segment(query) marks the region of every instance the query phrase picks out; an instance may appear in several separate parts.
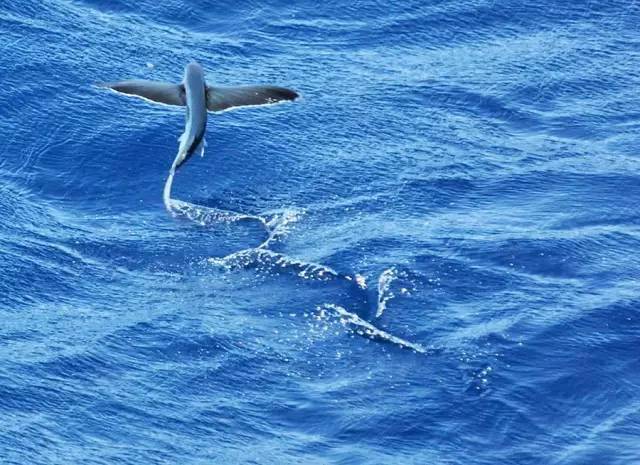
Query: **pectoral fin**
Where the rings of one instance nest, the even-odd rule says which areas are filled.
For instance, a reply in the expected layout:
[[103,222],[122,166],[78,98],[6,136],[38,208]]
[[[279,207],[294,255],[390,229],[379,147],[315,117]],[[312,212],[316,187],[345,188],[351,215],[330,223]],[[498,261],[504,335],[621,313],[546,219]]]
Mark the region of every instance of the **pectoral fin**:
[[117,92],[143,98],[151,101],[168,105],[182,106],[186,106],[186,101],[184,88],[182,84],[176,84],[161,82],[141,80],[128,80],[119,82],[98,84],[101,87],[109,88]]
[[299,96],[296,92],[286,88],[274,86],[257,86],[221,87],[207,86],[207,109],[210,111],[221,111],[229,108],[247,106],[253,106],[277,103],[281,101],[289,101],[294,100]]

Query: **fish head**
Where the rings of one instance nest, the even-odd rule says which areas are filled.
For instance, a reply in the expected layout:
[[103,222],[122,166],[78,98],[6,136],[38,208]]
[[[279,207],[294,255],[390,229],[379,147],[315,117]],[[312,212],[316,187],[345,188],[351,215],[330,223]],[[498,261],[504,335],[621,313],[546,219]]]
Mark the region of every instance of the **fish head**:
[[189,85],[195,88],[195,86],[205,86],[204,71],[202,67],[199,63],[194,61],[188,64],[185,68],[184,80],[183,80],[186,85]]

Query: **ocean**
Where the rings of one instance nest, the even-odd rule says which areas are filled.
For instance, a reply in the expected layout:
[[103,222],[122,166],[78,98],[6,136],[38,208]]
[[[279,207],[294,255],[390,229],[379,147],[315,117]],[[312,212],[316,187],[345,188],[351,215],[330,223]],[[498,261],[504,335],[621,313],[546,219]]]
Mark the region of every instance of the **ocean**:
[[[302,1],[0,0],[0,464],[354,464],[640,465],[640,3],[630,0],[520,2],[513,0]],[[170,197],[181,208],[170,215],[163,204],[162,192],[185,124],[185,108],[158,105],[105,90],[96,84],[130,78],[180,83],[185,65],[194,59],[205,68],[207,82],[216,85],[274,84],[299,92],[299,100],[261,108],[243,108],[209,115],[204,158],[194,156],[176,175]]]

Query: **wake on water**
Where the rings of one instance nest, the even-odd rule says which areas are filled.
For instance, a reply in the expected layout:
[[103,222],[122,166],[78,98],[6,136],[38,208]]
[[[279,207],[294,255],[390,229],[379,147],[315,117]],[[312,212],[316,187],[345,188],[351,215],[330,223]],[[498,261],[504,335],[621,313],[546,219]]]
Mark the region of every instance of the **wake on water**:
[[[218,222],[234,222],[250,220],[261,222],[267,233],[267,237],[258,247],[241,250],[222,257],[214,257],[207,259],[208,263],[228,270],[255,267],[265,268],[275,272],[287,271],[292,272],[304,279],[313,281],[344,280],[360,293],[367,293],[367,285],[364,276],[344,274],[322,264],[301,261],[269,249],[270,245],[288,232],[288,225],[297,220],[299,215],[295,212],[286,212],[275,215],[269,220],[260,216],[250,215],[194,204],[171,198],[171,192],[176,170],[177,156],[165,183],[163,194],[163,202],[168,212],[175,216],[181,216],[203,226]],[[326,303],[317,308],[319,318],[333,317],[338,319],[341,324],[359,335],[375,340],[385,341],[420,353],[426,353],[426,349],[420,345],[404,340],[378,328],[358,315],[334,303]],[[379,318],[383,313],[389,301],[395,297],[389,285],[400,276],[396,268],[392,267],[381,274],[378,281],[375,318]]]

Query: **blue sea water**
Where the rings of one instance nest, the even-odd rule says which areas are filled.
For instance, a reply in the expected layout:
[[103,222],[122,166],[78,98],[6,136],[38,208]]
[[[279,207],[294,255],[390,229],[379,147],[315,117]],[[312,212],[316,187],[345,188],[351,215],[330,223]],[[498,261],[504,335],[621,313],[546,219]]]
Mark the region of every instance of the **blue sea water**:
[[[519,2],[514,0],[267,2],[192,1],[0,0],[0,464],[640,464],[640,3],[629,0]],[[177,175],[171,197],[190,204],[190,215],[169,216],[162,203],[162,189],[184,125],[184,109],[154,105],[94,87],[96,82],[132,78],[180,82],[185,63],[197,59],[206,69],[208,82],[222,85],[275,84],[295,88],[303,97],[294,103],[209,115],[206,156],[192,159]],[[203,213],[222,209],[257,216],[278,225],[278,236],[260,253],[266,232],[259,221],[219,221]]]

